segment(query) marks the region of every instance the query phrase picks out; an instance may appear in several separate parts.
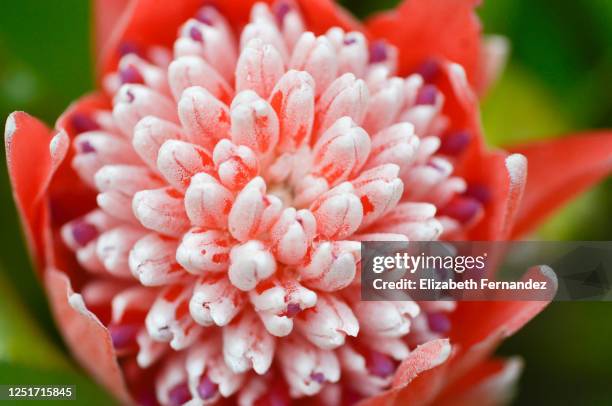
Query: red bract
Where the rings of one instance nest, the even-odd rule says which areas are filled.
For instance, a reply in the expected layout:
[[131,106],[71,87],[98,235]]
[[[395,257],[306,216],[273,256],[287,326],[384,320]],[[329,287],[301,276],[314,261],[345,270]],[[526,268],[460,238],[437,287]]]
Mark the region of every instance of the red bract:
[[[544,308],[548,302],[363,302],[359,300],[359,242],[365,240],[506,240],[527,233],[560,204],[607,175],[612,168],[612,134],[585,134],[516,149],[520,153],[488,150],[482,136],[477,98],[498,74],[506,49],[499,39],[482,41],[473,1],[405,0],[396,10],[380,14],[362,25],[330,0],[263,3],[190,1],[117,0],[95,2],[100,91],[76,101],[59,119],[53,132],[25,113],[15,112],[7,120],[5,135],[10,177],[31,252],[48,292],[58,325],[74,356],[124,403],[207,404],[227,399],[240,404],[286,404],[297,398],[322,403],[405,404],[503,402],[520,370],[521,362],[488,359],[495,347]],[[545,268],[535,270],[535,276],[554,282],[554,274]]]

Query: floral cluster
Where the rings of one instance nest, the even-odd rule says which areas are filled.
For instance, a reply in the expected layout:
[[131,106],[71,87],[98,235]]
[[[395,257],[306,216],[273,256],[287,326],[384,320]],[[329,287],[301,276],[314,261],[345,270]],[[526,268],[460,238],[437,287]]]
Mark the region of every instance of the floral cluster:
[[[52,138],[43,126],[19,112],[7,120],[7,151],[16,198],[63,333],[78,358],[123,401],[166,405],[211,404],[226,398],[241,405],[288,404],[297,399],[333,404],[380,400],[427,403],[458,391],[469,400],[472,394],[451,384],[471,376],[495,391],[488,397],[502,399],[507,385],[490,385],[518,375],[518,363],[484,360],[496,343],[539,311],[546,303],[369,302],[360,300],[360,241],[426,241],[440,239],[505,238],[525,230],[552,207],[533,197],[531,211],[519,211],[518,203],[525,190],[526,156],[486,151],[481,138],[474,88],[481,90],[495,78],[503,57],[504,44],[497,40],[478,46],[479,29],[470,4],[449,6],[463,33],[429,38],[427,21],[438,14],[444,2],[410,2],[371,21],[367,30],[332,3],[323,0],[210,6],[184,0],[172,10],[144,1],[119,10],[125,17],[106,42],[101,93],[79,101],[61,117]],[[577,191],[610,171],[609,161],[558,185]],[[417,28],[426,43],[404,44]],[[51,148],[30,153],[33,138]],[[39,167],[27,165],[38,157]]]

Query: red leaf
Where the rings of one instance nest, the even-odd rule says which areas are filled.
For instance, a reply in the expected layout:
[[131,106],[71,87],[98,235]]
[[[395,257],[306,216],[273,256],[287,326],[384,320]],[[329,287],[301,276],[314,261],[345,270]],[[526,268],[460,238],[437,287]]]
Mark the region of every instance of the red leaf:
[[129,4],[133,0],[94,0],[92,5],[93,17],[95,29],[95,47],[97,60],[99,59],[114,30],[124,11],[130,6]]
[[87,309],[80,294],[74,293],[68,278],[63,272],[50,268],[45,274],[45,284],[55,319],[59,326],[59,330],[74,356],[95,378],[98,382],[110,391],[125,404],[131,404],[132,402],[120,369],[108,330],[101,323],[96,316]]
[[337,26],[342,28],[346,31],[364,31],[361,23],[357,20],[348,12],[332,0],[298,0],[307,28],[318,35],[323,35],[330,27]]
[[364,406],[371,406],[401,404],[425,404],[434,397],[444,384],[443,379],[446,373],[446,362],[451,353],[451,346],[448,340],[442,339],[427,342],[414,349],[398,368],[394,377],[392,388],[361,403]]
[[405,0],[395,10],[384,12],[373,17],[365,25],[373,37],[384,38],[399,49],[399,75],[405,75],[415,71],[422,63],[429,59],[449,60],[461,64],[466,70],[469,80],[474,86],[477,82],[479,73],[480,41],[481,26],[474,12],[474,8],[480,2],[476,0]]
[[612,132],[595,132],[571,136],[550,141],[539,142],[513,149],[527,157],[529,165],[525,192],[512,233],[515,238],[532,231],[545,220],[547,216],[569,200],[612,173]]
[[46,192],[53,174],[64,156],[68,148],[68,142],[66,133],[60,133],[54,137],[46,126],[34,118],[23,112],[14,112],[7,119],[5,131],[5,143],[9,175],[15,200],[22,222],[29,248],[39,270],[43,268],[46,262],[44,245],[49,231],[47,227],[50,214],[46,198]]

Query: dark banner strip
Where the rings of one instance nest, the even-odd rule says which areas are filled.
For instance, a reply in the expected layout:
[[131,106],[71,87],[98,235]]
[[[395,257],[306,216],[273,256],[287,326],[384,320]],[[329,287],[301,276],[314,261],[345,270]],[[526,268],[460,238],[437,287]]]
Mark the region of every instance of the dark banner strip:
[[575,242],[529,241],[513,242],[460,241],[456,242],[417,242],[377,241],[362,243],[361,252],[362,259],[361,264],[362,300],[419,300],[424,301],[447,300],[512,300],[603,301],[612,300],[611,284],[612,278],[612,241]]

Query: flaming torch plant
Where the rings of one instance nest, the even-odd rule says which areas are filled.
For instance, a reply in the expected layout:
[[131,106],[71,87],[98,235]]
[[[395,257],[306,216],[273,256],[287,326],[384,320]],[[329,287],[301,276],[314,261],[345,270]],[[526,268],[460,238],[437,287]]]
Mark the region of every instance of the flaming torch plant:
[[6,121],[5,141],[13,190],[35,265],[46,289],[59,329],[77,360],[123,403],[175,405],[190,404],[284,405],[299,401],[309,404],[473,404],[504,402],[520,369],[520,361],[488,357],[500,341],[518,329],[547,305],[543,302],[361,302],[359,291],[360,240],[508,240],[527,233],[562,203],[608,174],[612,168],[612,134],[603,132],[572,136],[507,152],[486,148],[480,126],[478,99],[500,71],[506,53],[503,41],[482,39],[472,0],[405,0],[396,9],[359,22],[330,0],[279,1],[275,2],[176,0],[171,3],[151,0],[95,1],[99,90],[72,103],[51,130],[24,112],[14,112]]

